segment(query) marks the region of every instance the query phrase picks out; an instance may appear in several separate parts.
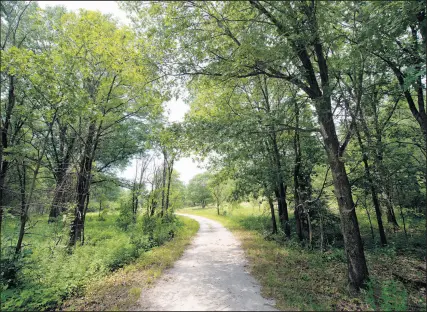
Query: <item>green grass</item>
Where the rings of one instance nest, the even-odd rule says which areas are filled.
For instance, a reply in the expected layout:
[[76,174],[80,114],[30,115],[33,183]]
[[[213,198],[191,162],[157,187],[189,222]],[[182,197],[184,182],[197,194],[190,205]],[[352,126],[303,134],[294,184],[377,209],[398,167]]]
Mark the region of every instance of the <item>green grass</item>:
[[[275,298],[277,307],[282,310],[382,310],[398,309],[422,310],[426,308],[425,291],[416,289],[393,278],[393,272],[397,271],[414,279],[423,279],[416,270],[416,266],[421,263],[423,255],[419,247],[423,248],[425,257],[425,230],[417,220],[410,220],[407,224],[409,234],[407,240],[402,230],[397,233],[388,233],[390,243],[387,248],[381,248],[372,240],[366,215],[358,212],[359,221],[364,242],[368,242],[365,252],[371,277],[371,282],[367,290],[364,290],[358,298],[351,297],[347,290],[346,261],[343,249],[331,246],[324,252],[303,247],[293,238],[287,241],[282,239],[276,241],[270,240],[271,222],[267,207],[254,207],[247,203],[243,205],[225,208],[226,215],[217,215],[216,209],[210,207],[203,209],[198,207],[181,209],[179,212],[203,216],[218,221],[233,232],[240,241],[250,264],[251,273],[257,278],[262,286],[263,296]],[[293,218],[292,211],[289,218]]]
[[161,276],[162,272],[166,269],[172,267],[174,262],[180,258],[186,247],[191,241],[192,237],[196,234],[199,228],[199,223],[189,218],[183,217],[178,217],[184,224],[178,230],[173,240],[167,242],[161,246],[152,248],[151,250],[145,253],[133,263],[107,276],[96,282],[89,284],[84,297],[73,297],[66,301],[61,309],[78,311],[85,310],[130,310],[135,307],[135,302],[148,286],[149,288],[157,278]]
[[[1,311],[31,310],[52,309],[61,304],[64,299],[71,297],[80,297],[85,294],[89,285],[112,274],[112,272],[136,262],[142,263],[151,257],[152,248],[162,244],[169,239],[171,229],[175,231],[175,242],[183,238],[187,239],[190,232],[194,234],[194,224],[182,220],[177,224],[161,224],[155,220],[153,227],[153,233],[150,238],[148,234],[144,233],[142,216],[139,217],[137,223],[132,225],[125,231],[118,226],[116,214],[106,214],[100,219],[96,213],[87,213],[85,229],[85,244],[74,249],[71,255],[67,252],[68,224],[67,220],[48,225],[46,216],[34,216],[30,221],[30,229],[24,239],[25,246],[23,250],[24,257],[17,263],[19,267],[16,285],[6,286],[6,281],[2,277],[1,306]],[[16,240],[18,223],[16,219],[9,219],[3,224],[2,235],[2,266],[13,248],[13,244]],[[170,261],[169,257],[165,256],[166,261]]]

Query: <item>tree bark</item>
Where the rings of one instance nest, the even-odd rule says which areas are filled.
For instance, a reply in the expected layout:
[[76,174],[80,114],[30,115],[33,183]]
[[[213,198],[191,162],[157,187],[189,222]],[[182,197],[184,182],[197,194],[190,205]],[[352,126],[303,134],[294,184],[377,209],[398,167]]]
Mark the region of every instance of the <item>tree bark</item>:
[[90,185],[92,164],[93,158],[93,149],[95,130],[96,123],[92,121],[89,126],[87,138],[85,145],[83,156],[80,163],[77,181],[77,194],[76,201],[75,216],[73,221],[71,225],[69,245],[70,247],[75,246],[77,242],[82,240],[82,233],[84,226],[84,218],[85,206],[89,192]]
[[165,201],[165,197],[166,179],[167,161],[167,153],[165,149],[163,149],[163,157],[164,155],[163,164],[162,183],[162,189],[161,193],[162,199],[161,205],[162,203],[161,211],[162,217],[166,212]]
[[21,204],[20,221],[20,227],[17,244],[15,248],[15,255],[18,255],[20,253],[22,246],[23,239],[25,234],[25,228],[28,217],[27,213],[26,192],[26,167],[24,161],[22,164],[22,173],[19,168],[19,164],[17,169],[18,173],[20,189]]
[[[271,131],[269,134],[269,138],[271,142],[272,148],[272,159],[275,165],[276,177],[277,191],[275,191],[278,202],[279,219],[280,221],[281,227],[285,233],[286,237],[290,238],[290,229],[288,212],[286,198],[286,186],[284,182],[282,170],[282,165],[280,159],[280,153],[277,142],[277,138],[274,124],[270,124]],[[263,94],[265,107],[267,113],[270,114],[270,102],[268,89],[267,84],[264,78],[265,89],[261,83],[261,90]]]
[[66,192],[65,187],[65,172],[61,172],[61,173],[62,174],[58,175],[54,196],[50,209],[48,223],[53,223],[63,210],[64,208],[62,207],[64,202],[65,192]]
[[270,207],[271,216],[272,226],[272,234],[277,234],[277,226],[275,214],[275,211],[272,197],[270,196],[272,195],[268,195],[267,198],[268,198],[268,202]]
[[296,231],[298,236],[301,241],[310,236],[310,232],[309,227],[310,224],[309,219],[309,213],[308,209],[305,209],[305,201],[309,199],[310,195],[307,190],[308,186],[306,185],[304,177],[302,176],[301,167],[302,158],[300,140],[300,134],[298,130],[299,126],[299,111],[298,104],[295,100],[295,107],[296,129],[294,135],[294,151],[295,155],[294,174],[293,176],[294,180],[294,196],[295,202],[294,215],[296,223]]
[[288,238],[290,237],[290,229],[288,212],[286,198],[286,190],[287,186],[285,184],[283,180],[282,172],[282,168],[280,160],[280,155],[275,134],[274,132],[272,135],[272,142],[274,155],[273,157],[275,161],[276,166],[277,186],[277,190],[276,195],[278,202],[279,218],[281,226],[285,233]]
[[372,198],[376,215],[380,237],[381,244],[382,246],[386,246],[387,245],[387,241],[382,221],[382,215],[377,192],[373,181],[370,172],[369,163],[368,165],[367,156],[366,158],[364,154],[363,158],[363,162],[364,164],[366,177],[368,181],[370,187],[371,193]]
[[371,175],[370,167],[369,166],[367,152],[364,145],[359,131],[356,125],[355,130],[360,148],[363,154],[362,159],[364,165],[365,171],[365,175],[369,185],[376,215],[381,244],[383,246],[387,246],[387,241],[383,225],[381,209],[378,198],[378,193]]
[[172,158],[168,164],[168,180],[167,184],[166,199],[166,211],[168,210],[169,206],[170,190],[172,174],[173,172],[174,158]]
[[14,107],[16,102],[15,87],[15,80],[14,76],[10,75],[9,78],[9,85],[8,100],[6,109],[6,113],[4,123],[1,128],[1,138],[0,159],[0,163],[1,167],[0,172],[0,228],[2,224],[4,205],[4,191],[6,178],[6,174],[9,166],[9,161],[3,158],[4,151],[8,146],[8,132],[10,125],[12,115],[12,111]]
[[59,215],[65,210],[64,204],[66,200],[67,174],[68,169],[70,165],[71,158],[75,140],[73,136],[69,142],[67,142],[67,127],[60,124],[59,119],[57,123],[60,129],[59,132],[59,151],[57,152],[55,145],[55,141],[53,138],[53,129],[50,131],[52,143],[54,151],[55,161],[55,167],[54,174],[56,181],[56,185],[55,190],[54,197],[51,204],[49,215],[48,223],[54,222]]
[[340,156],[341,147],[337,135],[332,113],[329,80],[329,76],[327,62],[323,53],[323,48],[318,33],[318,29],[313,7],[310,7],[307,15],[311,19],[311,23],[315,35],[314,49],[316,53],[323,93],[320,89],[314,74],[314,69],[306,51],[302,54],[300,58],[308,72],[307,77],[312,91],[311,96],[315,103],[315,109],[317,114],[326,151],[332,174],[335,193],[337,200],[340,213],[341,225],[346,253],[348,268],[348,276],[350,289],[357,292],[360,288],[364,286],[368,278],[368,271],[358,222],[353,201],[351,188],[346,171],[344,163]]

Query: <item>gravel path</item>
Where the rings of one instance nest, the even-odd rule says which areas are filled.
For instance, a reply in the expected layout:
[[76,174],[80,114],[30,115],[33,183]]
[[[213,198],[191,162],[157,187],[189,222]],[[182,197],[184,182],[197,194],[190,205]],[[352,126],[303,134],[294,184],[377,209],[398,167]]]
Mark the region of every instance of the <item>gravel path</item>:
[[260,294],[260,287],[258,283],[246,270],[247,262],[239,243],[230,232],[219,223],[203,217],[183,214],[178,214],[194,219],[200,223],[200,228],[195,238],[178,261],[174,265],[174,267],[166,271],[153,287],[143,292],[138,302],[137,310],[162,311],[246,311],[277,311],[274,307],[274,301],[263,298]]

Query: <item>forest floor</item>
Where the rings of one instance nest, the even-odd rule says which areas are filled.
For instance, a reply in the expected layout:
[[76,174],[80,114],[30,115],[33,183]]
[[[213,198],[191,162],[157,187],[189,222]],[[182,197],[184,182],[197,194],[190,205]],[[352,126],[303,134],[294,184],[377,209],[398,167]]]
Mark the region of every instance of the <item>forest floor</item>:
[[247,269],[247,261],[240,243],[232,234],[219,223],[203,217],[183,214],[199,222],[200,229],[193,241],[188,247],[182,256],[171,269],[167,270],[154,286],[141,295],[135,310],[153,310],[157,311],[176,310],[186,311],[219,310],[227,310],[274,311],[274,301],[263,298],[260,293],[260,285],[249,273]]

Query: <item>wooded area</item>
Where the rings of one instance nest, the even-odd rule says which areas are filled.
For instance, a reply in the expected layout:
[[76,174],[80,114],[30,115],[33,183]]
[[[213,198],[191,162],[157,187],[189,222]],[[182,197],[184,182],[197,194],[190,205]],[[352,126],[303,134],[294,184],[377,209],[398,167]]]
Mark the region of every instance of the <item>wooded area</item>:
[[[63,299],[81,293],[86,281],[124,266],[152,248],[172,239],[182,224],[172,212],[185,207],[214,207],[217,216],[226,218],[239,210],[239,203],[248,202],[266,218],[257,220],[262,234],[285,248],[298,248],[323,255],[336,249],[344,250],[348,291],[355,298],[372,286],[370,253],[393,253],[424,264],[417,277],[401,275],[398,266],[388,278],[400,281],[408,292],[422,298],[406,307],[412,310],[425,309],[427,134],[426,89],[426,6],[424,1],[266,1],[250,0],[225,2],[201,1],[150,2],[124,1],[118,3],[132,21],[132,27],[120,26],[113,17],[92,11],[69,12],[63,7],[57,6],[40,9],[37,2],[5,1],[1,2],[1,108],[0,197],[2,310],[58,308]],[[197,175],[185,186],[173,166],[180,158],[194,155],[208,163],[208,172]],[[191,107],[182,122],[168,122],[164,115],[165,102],[177,96],[183,88],[189,91],[185,101]],[[133,161],[136,165],[134,178],[126,180],[117,176]],[[59,278],[55,276],[63,266],[67,267]],[[41,286],[42,291],[36,295],[33,289]],[[76,258],[86,253],[84,262]],[[102,254],[109,248],[112,254]]]

